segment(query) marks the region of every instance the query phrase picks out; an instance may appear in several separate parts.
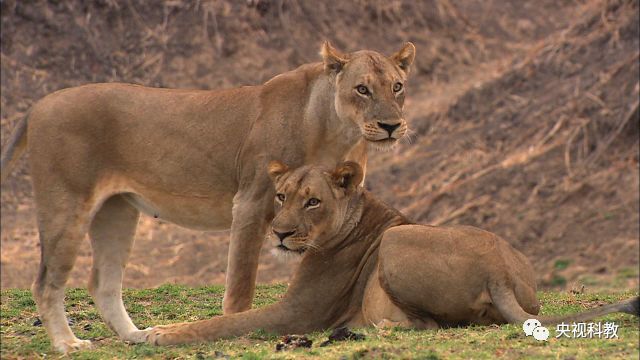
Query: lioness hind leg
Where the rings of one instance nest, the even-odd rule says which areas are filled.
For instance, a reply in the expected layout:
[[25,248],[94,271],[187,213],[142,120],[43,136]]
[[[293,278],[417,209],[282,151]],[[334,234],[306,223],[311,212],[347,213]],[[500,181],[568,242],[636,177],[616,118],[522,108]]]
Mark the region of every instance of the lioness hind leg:
[[[76,260],[78,248],[86,232],[86,228],[80,219],[84,218],[79,214],[66,214],[62,211],[54,211],[50,208],[48,212],[39,212],[38,217],[40,233],[41,253],[41,262],[38,275],[32,287],[32,291],[40,317],[54,347],[59,351],[65,353],[89,347],[91,342],[84,340],[79,340],[73,333],[69,326],[65,315],[64,304],[64,292],[66,283],[71,270]],[[73,209],[71,206],[64,209]]]
[[418,329],[437,329],[439,326],[433,319],[426,317],[417,318],[409,315],[394,303],[387,292],[381,287],[380,280],[380,269],[378,267],[368,280],[362,305],[363,315],[366,324],[372,324],[377,328],[385,328],[398,327]]
[[89,233],[93,250],[93,265],[88,288],[103,319],[110,328],[123,340],[133,342],[144,342],[145,333],[135,326],[126,311],[122,299],[122,283],[125,269],[131,250],[139,217],[139,211],[131,205],[119,194],[108,199],[96,214],[91,224]]

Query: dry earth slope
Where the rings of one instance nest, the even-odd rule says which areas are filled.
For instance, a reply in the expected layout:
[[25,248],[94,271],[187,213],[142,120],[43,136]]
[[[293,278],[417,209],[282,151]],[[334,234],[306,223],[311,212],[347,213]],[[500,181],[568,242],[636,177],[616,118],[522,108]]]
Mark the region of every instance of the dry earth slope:
[[[532,259],[543,285],[574,286],[573,281],[591,286],[637,287],[639,239],[638,140],[638,1],[492,1],[470,0],[316,2],[301,0],[199,1],[52,1],[1,1],[1,132],[3,145],[16,122],[33,103],[51,91],[90,82],[119,81],[155,86],[193,88],[217,88],[259,83],[307,61],[316,61],[319,43],[326,38],[347,51],[370,47],[390,54],[405,40],[413,41],[418,49],[406,110],[414,132],[411,141],[388,153],[372,154],[367,187],[417,220],[428,223],[478,225],[505,237]],[[192,284],[223,283],[228,236],[187,230],[145,218],[141,223],[124,285],[144,288],[171,281]],[[28,287],[36,273],[39,251],[28,169],[24,160],[2,189],[1,283],[3,287]],[[285,281],[293,264],[279,264],[265,248],[258,281]],[[86,241],[71,280],[73,286],[85,284],[92,251]]]

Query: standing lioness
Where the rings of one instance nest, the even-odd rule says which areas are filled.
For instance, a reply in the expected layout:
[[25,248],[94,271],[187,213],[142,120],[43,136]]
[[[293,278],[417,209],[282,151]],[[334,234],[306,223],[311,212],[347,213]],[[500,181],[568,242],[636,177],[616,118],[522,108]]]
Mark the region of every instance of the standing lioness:
[[470,226],[440,227],[412,224],[396,210],[377,200],[359,186],[364,173],[358,164],[347,162],[334,169],[307,166],[291,171],[282,163],[274,162],[268,167],[277,191],[275,198],[276,215],[272,224],[274,244],[283,251],[304,254],[285,296],[278,302],[266,307],[196,322],[159,326],[148,330],[147,342],[160,345],[207,341],[242,335],[260,329],[280,334],[303,333],[340,326],[395,325],[423,329],[471,324],[514,323],[520,325],[527,319],[540,318],[543,323],[582,321],[616,311],[638,315],[638,297],[577,314],[555,318],[539,317],[534,272],[530,262],[518,251],[494,234]]
[[280,158],[294,165],[313,163],[335,166],[340,161],[350,159],[365,165],[367,143],[382,148],[393,146],[407,131],[402,112],[405,93],[404,84],[415,55],[415,47],[410,42],[390,58],[369,50],[343,54],[325,43],[321,51],[323,62],[305,65],[275,77],[262,85],[219,91],[158,89],[122,84],[95,84],[58,91],[39,101],[17,127],[2,156],[2,176],[8,175],[10,165],[25,149],[29,154],[42,254],[40,270],[32,289],[39,313],[55,348],[64,352],[86,346],[90,343],[76,338],[67,324],[63,302],[65,283],[76,258],[77,250],[86,233],[90,234],[94,260],[89,289],[104,320],[123,340],[140,341],[142,335],[125,312],[121,297],[122,279],[140,212],[194,229],[218,230],[232,228],[224,307],[225,314],[249,309],[253,297],[258,258],[267,226],[273,215],[272,202],[274,192],[265,170],[269,159]]

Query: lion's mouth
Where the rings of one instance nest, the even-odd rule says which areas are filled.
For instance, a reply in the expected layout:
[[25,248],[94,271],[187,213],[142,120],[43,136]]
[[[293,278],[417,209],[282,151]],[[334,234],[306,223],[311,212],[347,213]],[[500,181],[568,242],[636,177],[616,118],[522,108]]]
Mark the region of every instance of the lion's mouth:
[[306,249],[303,247],[296,249],[292,249],[283,244],[280,244],[275,247],[278,249],[278,250],[286,252],[293,252],[298,254],[302,254],[304,253]]
[[373,141],[378,144],[385,145],[390,144],[388,145],[395,144],[397,140],[396,138],[389,137],[384,139],[378,140]]
[[376,137],[371,137],[365,136],[365,139],[370,142],[372,143],[379,144],[393,144],[398,141],[398,139],[394,137],[386,137],[381,139]]

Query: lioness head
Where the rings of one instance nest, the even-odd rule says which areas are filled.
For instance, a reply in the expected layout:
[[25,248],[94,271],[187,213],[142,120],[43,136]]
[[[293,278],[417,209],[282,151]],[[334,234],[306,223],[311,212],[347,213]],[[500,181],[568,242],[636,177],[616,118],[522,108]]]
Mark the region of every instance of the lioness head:
[[272,230],[271,237],[276,247],[281,251],[301,254],[309,249],[319,251],[330,245],[326,242],[337,234],[343,227],[345,221],[353,211],[351,200],[356,192],[361,191],[359,185],[363,177],[363,170],[357,163],[349,162],[342,163],[332,171],[318,167],[306,166],[290,171],[287,166],[277,161],[271,161],[268,167],[268,172],[274,183],[276,191],[275,201],[275,217],[272,222]]
[[360,128],[365,139],[382,149],[394,146],[407,132],[407,125],[402,113],[405,95],[405,83],[411,65],[415,57],[415,48],[413,44],[408,42],[396,53],[389,58],[374,51],[362,51],[346,54],[332,47],[329,43],[325,42],[321,50],[325,71],[330,74],[335,82],[335,108],[338,115],[342,120],[355,122]]

